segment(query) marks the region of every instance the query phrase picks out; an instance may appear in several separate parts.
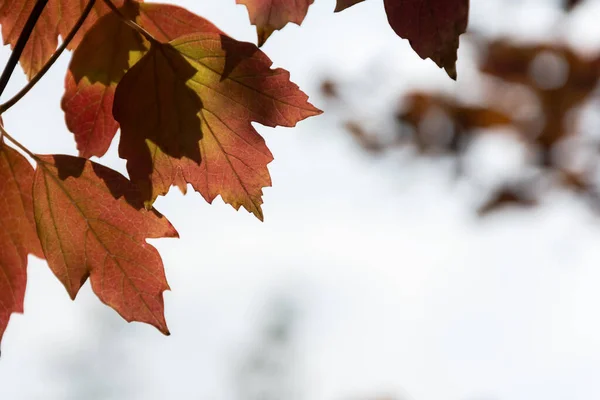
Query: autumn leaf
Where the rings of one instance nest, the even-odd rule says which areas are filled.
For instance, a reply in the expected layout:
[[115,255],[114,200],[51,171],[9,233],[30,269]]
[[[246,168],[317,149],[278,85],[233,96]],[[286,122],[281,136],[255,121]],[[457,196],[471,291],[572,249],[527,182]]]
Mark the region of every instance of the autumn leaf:
[[32,254],[42,258],[42,252],[35,228],[31,193],[34,171],[30,163],[16,151],[8,146],[0,138],[0,342],[9,321],[10,315],[14,312],[22,313],[27,277],[27,255]]
[[337,0],[336,7],[334,11],[335,12],[340,12],[348,8],[364,1],[366,0]]
[[[92,27],[79,47],[74,51],[65,82],[65,93],[62,100],[62,104],[68,129],[74,133],[80,157],[88,158],[95,156],[100,157],[106,153],[118,129],[118,125],[112,114],[114,96],[117,85],[127,70],[139,60],[147,50],[149,45],[140,34],[124,24],[116,14],[112,13],[103,17]],[[198,32],[220,32],[212,23],[180,7],[171,5],[152,3],[128,3],[121,8],[121,12],[137,22],[158,40],[166,42],[184,34]]]
[[82,158],[60,155],[48,156],[39,156],[33,187],[34,211],[38,234],[50,268],[63,284],[73,300],[89,275],[93,290],[102,301],[116,310],[125,320],[145,322],[154,325],[165,334],[169,334],[164,317],[163,291],[169,289],[165,276],[162,262],[157,250],[146,242],[145,238],[177,237],[177,233],[170,223],[154,209],[145,210],[139,194],[132,183],[115,171]]
[[151,204],[157,196],[166,194],[172,185],[177,185],[184,193],[188,182],[210,203],[218,195],[237,209],[242,206],[262,220],[262,188],[271,185],[267,165],[273,158],[263,139],[250,124],[254,121],[269,126],[294,126],[298,121],[321,112],[307,102],[307,96],[290,81],[288,72],[281,69],[271,69],[272,61],[252,44],[239,42],[220,34],[206,33],[183,36],[167,44],[154,43],[150,50],[123,78],[117,89],[113,114],[121,126],[120,156],[127,160],[127,169],[132,180],[143,190],[147,204]]
[[[65,81],[65,92],[61,104],[64,111],[67,126],[74,134],[80,156],[87,158],[94,156],[100,157],[106,153],[118,129],[118,125],[111,114],[116,85],[128,69],[143,56],[146,47],[141,36],[127,25],[114,13],[109,13],[101,18],[87,34],[81,44],[74,52]],[[122,14],[135,18],[135,10],[130,3],[121,9]]]
[[[58,46],[58,36],[65,38],[71,30],[81,15],[88,2],[87,0],[49,0],[34,29],[20,58],[21,65],[29,80],[35,75],[52,55]],[[27,19],[34,7],[36,0],[2,0],[0,4],[0,23],[2,27],[2,35],[4,44],[10,44],[11,48],[14,47]],[[99,17],[109,12],[109,8],[101,1],[97,1],[78,33],[69,45],[69,50],[77,47],[86,32]],[[125,0],[119,0],[113,2],[120,7]]]
[[466,31],[468,22],[469,0],[384,0],[384,5],[390,25],[399,36],[408,40],[413,48],[422,59],[430,58],[440,67],[445,69],[448,74],[452,79],[456,79],[456,70],[457,52],[459,45],[459,36]]
[[242,4],[247,7],[250,17],[251,23],[257,27],[258,47],[262,46],[275,30],[280,30],[286,25],[291,22],[300,25],[303,21],[307,13],[309,7],[315,0],[236,0],[236,4]]

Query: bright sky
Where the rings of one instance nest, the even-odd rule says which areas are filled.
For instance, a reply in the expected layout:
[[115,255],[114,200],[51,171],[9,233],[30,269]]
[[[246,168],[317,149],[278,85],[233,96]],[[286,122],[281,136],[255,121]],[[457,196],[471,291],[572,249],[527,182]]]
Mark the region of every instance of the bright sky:
[[[0,364],[0,399],[63,399],[68,379],[56,371],[66,359],[100,345],[102,363],[92,353],[87,361],[95,366],[98,379],[123,383],[129,391],[112,399],[231,399],[231,368],[250,340],[265,301],[275,292],[290,292],[299,299],[301,314],[298,348],[306,400],[342,400],[387,393],[417,400],[586,400],[600,398],[600,290],[599,220],[566,195],[555,195],[548,204],[534,211],[509,211],[483,222],[473,217],[473,200],[465,191],[455,190],[438,168],[425,164],[407,167],[393,159],[375,162],[357,151],[334,117],[325,115],[287,129],[258,127],[276,157],[270,168],[275,186],[265,190],[264,224],[243,211],[238,213],[218,200],[210,207],[196,194],[181,195],[175,189],[156,205],[177,227],[182,239],[153,241],[162,254],[172,292],[166,292],[166,316],[172,335],[166,338],[150,326],[124,323],[110,308],[99,307],[87,283],[74,303],[42,261],[31,259],[25,315],[14,315],[3,340]],[[391,76],[379,98],[360,97],[358,112],[366,117],[377,113],[397,87],[423,85],[457,89],[431,62],[422,62],[388,27],[380,0],[371,0],[334,16],[334,0],[319,0],[310,10],[302,29],[292,25],[274,35],[263,49],[278,66],[285,67],[318,108],[327,106],[318,93],[318,80],[337,72],[343,79],[377,83],[377,76]],[[4,118],[8,130],[35,151],[75,154],[75,143],[65,126],[59,104],[68,57],[63,57],[41,83]],[[485,26],[496,32],[524,32],[537,37],[558,17],[550,1],[472,0],[473,27]],[[230,0],[191,0],[176,2],[209,19],[238,40],[255,41],[254,28],[249,25],[246,9]],[[598,2],[580,11],[573,39],[600,37]],[[124,334],[124,342],[101,341],[104,330],[95,320],[108,321]],[[104,163],[124,171],[114,145]],[[18,73],[9,88],[12,93],[25,83]],[[459,65],[459,76],[470,76],[468,61]],[[3,48],[0,61],[10,54]]]

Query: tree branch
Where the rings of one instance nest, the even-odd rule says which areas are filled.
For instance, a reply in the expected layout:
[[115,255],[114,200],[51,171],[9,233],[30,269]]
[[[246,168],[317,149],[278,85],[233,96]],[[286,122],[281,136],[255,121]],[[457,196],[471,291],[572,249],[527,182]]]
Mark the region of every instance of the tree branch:
[[0,105],[0,114],[1,114],[13,106],[34,87],[36,83],[40,80],[56,61],[67,47],[78,32],[95,4],[96,0],[89,0],[89,1],[78,20],[69,33],[64,39],[63,43],[59,47],[52,56],[31,80],[16,94],[8,101]]
[[48,1],[49,0],[37,0],[31,13],[28,18],[11,54],[7,63],[0,77],[0,97],[5,89],[27,43],[37,22],[41,15]]
[[38,161],[38,157],[25,146],[23,145],[6,131],[1,121],[0,122],[0,140],[4,138],[8,139],[11,142],[18,148],[37,162]]
[[113,4],[111,0],[102,0],[111,10],[113,12],[127,25],[139,33],[146,38],[149,42],[154,43],[159,42],[151,34],[135,22],[126,16]]

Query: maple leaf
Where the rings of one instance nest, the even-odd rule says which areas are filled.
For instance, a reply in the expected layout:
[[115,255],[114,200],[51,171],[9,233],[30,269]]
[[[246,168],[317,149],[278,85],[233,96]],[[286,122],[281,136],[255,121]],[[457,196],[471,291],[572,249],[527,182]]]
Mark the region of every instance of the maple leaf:
[[42,258],[43,255],[35,229],[31,191],[34,171],[31,165],[21,154],[9,147],[0,138],[0,341],[9,321],[10,315],[14,312],[22,313],[27,277],[27,255],[32,254]]
[[[115,90],[125,72],[144,55],[150,45],[140,34],[124,24],[116,14],[110,13],[99,20],[87,34],[81,44],[74,52],[65,81],[65,93],[62,100],[62,104],[68,129],[74,133],[80,157],[89,158],[93,156],[101,157],[106,153],[118,129],[118,125],[112,114]],[[121,9],[122,14],[134,20],[158,40],[166,42],[184,34],[198,32],[221,32],[212,23],[178,6],[154,3],[126,3]]]
[[[58,36],[65,38],[74,26],[81,15],[88,1],[84,0],[49,0],[39,19],[36,24],[34,29],[20,58],[20,63],[29,80],[39,71],[52,55],[58,46]],[[2,25],[2,35],[4,44],[9,44],[14,47],[24,27],[26,21],[34,7],[36,0],[2,0],[0,4],[0,25]],[[97,1],[84,23],[67,48],[72,49],[77,48],[85,33],[94,23],[100,17],[111,10],[101,1]],[[123,2],[133,0],[119,0],[114,2],[117,6],[121,6]]]
[[206,33],[183,36],[166,44],[154,43],[149,51],[123,78],[117,88],[113,113],[121,128],[119,155],[127,161],[127,168],[132,181],[142,188],[147,204],[151,204],[157,196],[166,194],[172,185],[177,185],[184,193],[188,182],[210,203],[218,195],[237,209],[242,206],[262,220],[262,188],[271,185],[267,165],[273,158],[263,139],[251,125],[252,121],[273,127],[278,125],[292,127],[300,120],[322,113],[307,101],[308,97],[289,80],[289,72],[281,69],[271,69],[272,61],[254,45],[236,41],[221,34]]
[[162,262],[157,250],[146,242],[145,238],[178,237],[177,233],[168,220],[155,210],[145,210],[139,194],[130,181],[117,172],[82,158],[62,155],[38,156],[33,186],[34,212],[39,237],[50,268],[63,284],[73,300],[89,275],[93,290],[101,301],[112,307],[127,321],[140,321],[154,325],[165,334],[169,334],[164,317],[163,291],[169,289],[165,276]]
[[340,12],[348,8],[364,1],[366,0],[337,0],[336,5],[334,12]]
[[410,44],[422,59],[431,58],[439,67],[444,68],[452,79],[456,79],[456,70],[457,52],[459,45],[459,36],[465,32],[468,24],[469,0],[383,0],[389,22],[394,31],[401,37],[409,40]]
[[307,13],[309,7],[315,0],[236,0],[236,4],[242,4],[247,7],[250,17],[251,23],[256,26],[258,39],[258,47],[262,46],[275,30],[280,30],[290,22],[300,25],[303,21]]

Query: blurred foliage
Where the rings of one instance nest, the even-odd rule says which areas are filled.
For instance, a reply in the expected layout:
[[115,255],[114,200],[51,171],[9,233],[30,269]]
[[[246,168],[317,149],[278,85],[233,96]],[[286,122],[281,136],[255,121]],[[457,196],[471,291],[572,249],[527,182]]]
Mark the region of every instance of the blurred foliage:
[[[388,121],[387,126],[396,126],[392,136],[368,129],[364,122],[358,122],[350,109],[344,117],[346,129],[363,149],[374,156],[382,156],[398,149],[410,148],[417,156],[433,158],[450,158],[456,167],[457,178],[472,178],[465,167],[464,159],[469,156],[477,139],[485,135],[508,135],[522,147],[527,155],[525,165],[517,175],[498,183],[478,185],[487,188],[485,195],[486,199],[477,211],[483,216],[509,205],[527,207],[538,205],[544,195],[557,188],[568,191],[585,200],[596,211],[600,211],[600,167],[598,155],[600,148],[600,135],[589,137],[581,127],[581,108],[588,104],[599,100],[596,95],[600,71],[600,52],[593,54],[582,54],[564,43],[548,43],[524,44],[504,38],[491,38],[472,32],[467,35],[477,50],[478,79],[467,78],[463,85],[470,91],[480,93],[477,103],[465,101],[463,88],[453,95],[438,91],[413,90],[401,93],[399,105],[394,113],[394,121]],[[321,93],[333,102],[345,105],[344,90],[337,81],[325,80],[321,86]],[[575,0],[567,0],[561,4],[567,14],[582,2]]]
[[292,299],[285,297],[275,297],[268,305],[264,319],[259,328],[259,335],[240,364],[236,372],[235,386],[238,400],[300,400],[302,395],[298,387],[298,373],[295,363],[294,351],[295,345],[294,340],[297,316],[296,305]]

